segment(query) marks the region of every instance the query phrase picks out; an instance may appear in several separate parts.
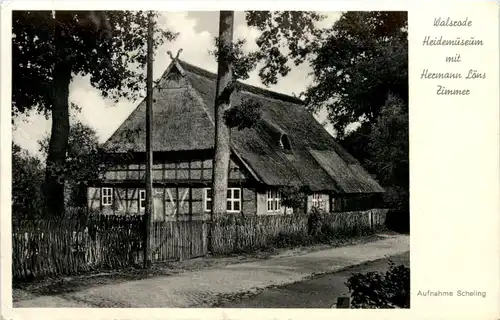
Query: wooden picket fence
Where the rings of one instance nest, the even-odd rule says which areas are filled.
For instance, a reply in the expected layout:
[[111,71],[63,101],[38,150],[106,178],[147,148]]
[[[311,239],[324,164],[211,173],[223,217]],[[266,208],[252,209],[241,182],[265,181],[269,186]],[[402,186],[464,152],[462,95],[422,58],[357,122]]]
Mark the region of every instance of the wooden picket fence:
[[142,249],[142,235],[141,230],[142,220],[141,216],[114,216],[91,215],[86,216],[49,220],[25,221],[13,226],[12,239],[12,270],[14,279],[27,279],[58,275],[66,275],[75,274],[101,268],[120,268],[131,265],[137,260],[137,255]]
[[[26,280],[50,276],[71,275],[95,270],[123,268],[142,264],[143,258],[143,217],[135,215],[127,216],[103,215],[89,215],[77,217],[66,218],[55,220],[43,220],[18,223],[13,227],[12,238],[12,264],[13,280]],[[207,222],[201,221],[164,221],[155,223],[152,232],[153,261],[164,261],[186,259],[202,256],[207,253]]]
[[[23,280],[50,276],[71,275],[94,270],[125,268],[142,264],[143,258],[143,216],[134,215],[124,216],[93,214],[78,214],[80,215],[53,220],[15,222],[12,233],[12,274],[14,280]],[[209,241],[212,255],[220,255],[248,251],[271,246],[286,246],[308,238],[308,218],[304,215],[277,215],[273,216],[241,215],[221,217],[209,223],[205,218],[184,220],[156,221],[152,231],[153,262],[189,259],[206,255],[209,251]],[[323,227],[328,227],[331,234],[340,236],[359,235],[383,224],[387,210],[371,210],[367,211],[324,214],[321,222]]]
[[281,234],[290,236],[295,235],[307,235],[307,217],[304,215],[276,215],[262,216],[252,215],[250,216],[231,216],[225,217],[215,220],[212,226],[212,241],[211,245],[212,253],[216,255],[226,254],[244,251],[261,248],[271,245],[276,237]]
[[155,222],[152,232],[152,247],[153,261],[158,261],[181,260],[194,258],[203,256],[208,253],[208,245],[207,241],[208,225],[206,221],[201,220],[185,221],[167,221]]
[[[254,250],[272,246],[285,246],[292,243],[299,244],[310,244],[306,241],[312,241],[308,235],[308,217],[304,215],[234,215],[220,218],[215,220],[211,227],[212,241],[211,249],[213,254],[220,255]],[[328,231],[328,235],[339,238],[356,235],[358,236],[367,234],[384,225],[387,209],[374,209],[366,211],[323,213],[321,217],[321,228]]]

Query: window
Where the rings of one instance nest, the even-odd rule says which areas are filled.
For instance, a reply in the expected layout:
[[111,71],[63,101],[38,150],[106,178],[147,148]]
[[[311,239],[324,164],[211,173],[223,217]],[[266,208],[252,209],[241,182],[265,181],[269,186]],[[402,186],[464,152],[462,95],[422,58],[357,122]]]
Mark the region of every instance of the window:
[[228,188],[227,193],[227,211],[230,212],[240,212],[241,208],[241,190],[238,188]]
[[139,190],[139,209],[144,210],[146,206],[146,190]]
[[268,190],[267,193],[267,211],[270,212],[276,212],[281,210],[281,197],[280,193],[276,190]]
[[[241,188],[227,188],[227,206],[226,208],[227,212],[241,212]],[[205,188],[204,206],[205,212],[210,212],[212,209],[212,188]]]
[[325,200],[322,196],[322,194],[313,194],[312,197],[312,206],[322,210],[325,210]]
[[206,188],[204,189],[205,191],[204,204],[204,208],[206,212],[210,212],[212,209],[212,192],[211,188]]
[[113,201],[113,189],[108,187],[104,187],[102,188],[101,189],[101,201],[103,206],[108,206],[112,205]]

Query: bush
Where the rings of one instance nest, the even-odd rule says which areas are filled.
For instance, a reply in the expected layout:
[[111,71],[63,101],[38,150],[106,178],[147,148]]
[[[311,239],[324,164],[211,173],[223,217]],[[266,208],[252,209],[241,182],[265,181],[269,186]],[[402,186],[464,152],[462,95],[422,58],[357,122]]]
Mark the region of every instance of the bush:
[[314,207],[313,207],[310,212],[308,216],[308,235],[312,237],[317,237],[321,235],[322,233],[322,228],[324,225],[323,216],[320,210]]
[[390,260],[389,265],[389,269],[385,274],[377,272],[369,272],[365,274],[359,273],[354,273],[345,284],[349,289],[352,299],[351,306],[354,308],[410,308],[410,269],[402,265],[396,267],[394,263]]
[[41,217],[43,207],[42,190],[42,186],[45,172],[42,163],[39,159],[17,145],[12,143],[12,222],[15,223],[19,220],[21,221],[29,219],[35,220]]

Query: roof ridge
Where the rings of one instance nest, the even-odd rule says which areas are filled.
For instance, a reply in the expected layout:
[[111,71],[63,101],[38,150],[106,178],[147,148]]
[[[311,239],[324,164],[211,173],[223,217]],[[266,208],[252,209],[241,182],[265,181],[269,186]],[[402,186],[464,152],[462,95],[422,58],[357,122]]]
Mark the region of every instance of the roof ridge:
[[[259,95],[263,95],[269,98],[273,98],[282,101],[284,101],[302,105],[304,102],[300,99],[296,97],[282,93],[277,92],[252,85],[237,81],[240,85],[243,91],[247,91],[251,93]],[[217,74],[189,63],[181,59],[177,59],[178,63],[188,72],[190,71],[198,75],[215,80],[217,79]]]

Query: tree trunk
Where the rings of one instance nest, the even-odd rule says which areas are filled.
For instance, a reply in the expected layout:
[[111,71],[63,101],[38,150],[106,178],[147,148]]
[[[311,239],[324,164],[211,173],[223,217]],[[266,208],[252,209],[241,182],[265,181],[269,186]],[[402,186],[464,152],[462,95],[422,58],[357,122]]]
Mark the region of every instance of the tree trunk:
[[[213,169],[213,174],[212,217],[226,213],[227,189],[230,151],[230,133],[224,119],[224,112],[230,108],[230,95],[225,94],[225,90],[232,79],[232,66],[224,59],[219,58],[218,65],[218,72],[215,107],[215,151]],[[232,43],[233,39],[234,11],[221,11],[219,25],[219,52],[221,52],[221,46],[228,48]],[[221,99],[221,96],[228,96]]]
[[56,11],[56,22],[54,40],[57,57],[53,72],[53,90],[52,95],[53,103],[51,112],[52,126],[46,162],[46,170],[44,188],[44,212],[45,216],[60,217],[64,215],[64,194],[65,172],[66,154],[68,146],[68,140],[70,128],[69,119],[69,86],[71,79],[71,65],[68,58],[64,52],[65,40],[62,21],[58,22],[58,14]]

